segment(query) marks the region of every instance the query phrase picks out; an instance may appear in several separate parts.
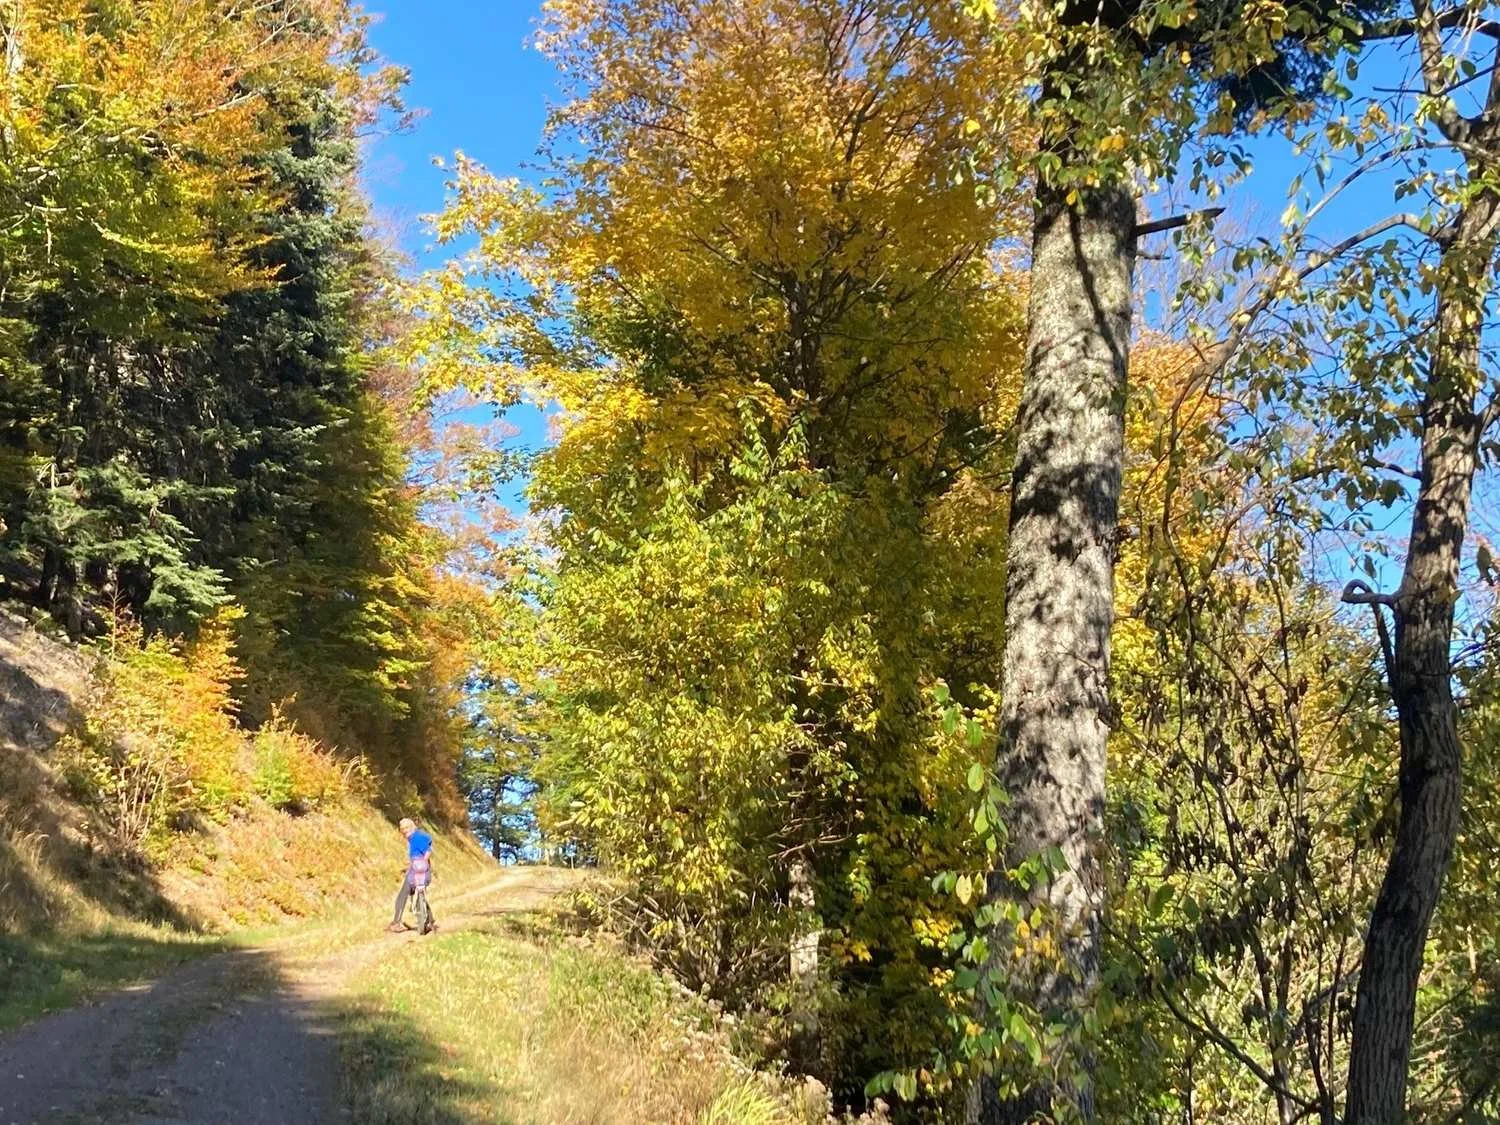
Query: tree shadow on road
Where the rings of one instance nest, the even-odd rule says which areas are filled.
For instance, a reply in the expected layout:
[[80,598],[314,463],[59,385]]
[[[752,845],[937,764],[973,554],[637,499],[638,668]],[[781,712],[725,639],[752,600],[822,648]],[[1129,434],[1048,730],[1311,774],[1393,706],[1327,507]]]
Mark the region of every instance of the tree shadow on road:
[[219,942],[180,936],[105,931],[91,934],[0,934],[0,1033],[46,1013],[71,1006],[95,992],[153,978],[185,962],[223,948]]

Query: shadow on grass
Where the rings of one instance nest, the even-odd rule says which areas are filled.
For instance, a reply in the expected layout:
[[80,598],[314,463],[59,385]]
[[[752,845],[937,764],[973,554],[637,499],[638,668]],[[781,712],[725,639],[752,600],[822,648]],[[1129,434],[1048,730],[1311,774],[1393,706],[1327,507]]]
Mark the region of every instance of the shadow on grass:
[[[472,1125],[478,1121],[503,1123],[511,1120],[495,1102],[498,1091],[461,1075],[461,1063],[441,1044],[434,1042],[402,1014],[367,1003],[351,1003],[336,1009],[327,1018],[342,1061],[344,1102],[353,1120],[363,1125]],[[488,1014],[475,1012],[474,1019],[488,1019]]]
[[[339,1121],[370,1125],[467,1125],[511,1120],[499,1105],[505,1093],[492,1082],[480,1084],[462,1072],[463,1061],[396,1008],[328,998],[303,978],[287,978],[273,953],[252,949],[225,951],[141,987],[104,996],[96,1004],[58,1012],[0,1037],[0,1074],[24,1076],[24,1081],[0,1082],[0,1121],[53,1125],[103,1125],[136,1120],[207,1123],[274,1122],[278,1125],[319,1125]],[[123,964],[142,964],[159,953],[144,942],[93,940],[74,944],[49,962],[61,966],[92,954]]]
[[221,943],[202,939],[108,932],[84,935],[0,935],[0,1031],[8,1030],[46,1013],[71,1006],[95,992],[149,980],[181,964],[224,948]]

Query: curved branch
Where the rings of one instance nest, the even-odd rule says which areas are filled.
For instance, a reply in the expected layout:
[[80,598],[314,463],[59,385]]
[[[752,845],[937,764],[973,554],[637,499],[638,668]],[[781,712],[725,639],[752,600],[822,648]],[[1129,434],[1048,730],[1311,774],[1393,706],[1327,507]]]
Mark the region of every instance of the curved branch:
[[1358,604],[1380,606],[1388,606],[1394,609],[1397,603],[1396,595],[1376,591],[1363,580],[1355,579],[1346,584],[1340,599],[1347,604]]
[[1377,592],[1361,579],[1349,581],[1342,594],[1342,601],[1347,604],[1371,605],[1381,646],[1388,686],[1394,689],[1395,681],[1395,662],[1394,651],[1382,607],[1390,607],[1393,613],[1397,612],[1397,595]]

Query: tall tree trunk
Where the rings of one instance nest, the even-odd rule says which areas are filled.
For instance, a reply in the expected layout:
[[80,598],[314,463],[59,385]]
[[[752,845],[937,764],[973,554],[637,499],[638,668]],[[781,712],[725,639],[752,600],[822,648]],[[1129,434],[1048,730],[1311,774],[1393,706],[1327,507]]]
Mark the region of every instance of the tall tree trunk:
[[1476,404],[1481,375],[1480,353],[1482,314],[1491,286],[1496,200],[1485,196],[1467,206],[1440,261],[1439,304],[1421,416],[1421,477],[1402,582],[1395,597],[1361,594],[1358,582],[1345,593],[1346,600],[1391,604],[1396,630],[1387,670],[1400,727],[1399,818],[1395,840],[1366,935],[1352,1032],[1346,1125],[1395,1125],[1406,1120],[1405,1104],[1417,990],[1429,927],[1456,842],[1461,806],[1462,752],[1452,691],[1450,651],[1461,553],[1469,518],[1470,493],[1483,426]]
[[[1057,847],[1066,861],[1066,870],[1033,886],[1028,895],[1054,926],[1062,963],[1036,964],[1034,978],[1022,983],[1040,1010],[1068,1022],[1089,1002],[1097,976],[1101,900],[1098,847],[1103,825],[1106,746],[1112,723],[1108,695],[1109,641],[1113,618],[1113,571],[1123,454],[1123,423],[1131,321],[1136,219],[1133,193],[1124,185],[1093,191],[1068,204],[1062,189],[1039,187],[1033,238],[1028,348],[1018,423],[1018,445],[1012,483],[999,771],[1012,802],[1008,821],[1011,865]],[[1091,1060],[1060,1060],[1085,1077],[1069,1090],[1039,1089],[1018,1100],[1003,1100],[989,1081],[970,1097],[969,1120],[984,1124],[1028,1120],[1062,1094],[1075,1100],[1086,1119],[1092,1116]],[[987,891],[993,900],[1013,893],[997,872]]]

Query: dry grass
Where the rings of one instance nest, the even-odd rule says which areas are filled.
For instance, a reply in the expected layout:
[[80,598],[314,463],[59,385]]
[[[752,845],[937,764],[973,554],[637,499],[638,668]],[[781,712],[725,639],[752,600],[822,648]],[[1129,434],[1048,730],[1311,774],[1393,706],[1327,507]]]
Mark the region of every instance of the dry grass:
[[780,1125],[824,1120],[824,1107],[800,1104],[795,1087],[752,1071],[728,1052],[725,1029],[710,1008],[612,946],[552,932],[526,921],[497,917],[474,929],[411,944],[356,976],[341,1020],[348,1103],[354,1119],[372,1125],[465,1125],[482,1122],[570,1125],[595,1122],[616,1125]]
[[[103,848],[95,816],[68,791],[59,742],[91,721],[83,711],[98,704],[97,660],[0,609],[0,1028],[71,1003],[99,989],[150,978],[179,961],[223,946],[207,934],[336,916],[357,909],[364,922],[387,911],[404,863],[405,846],[394,825],[369,804],[338,762],[280,723],[251,736],[235,727],[227,706],[228,656],[223,643],[200,645],[186,658],[162,650],[142,651],[120,665],[131,672],[109,721],[164,728],[155,733],[188,755],[205,790],[216,775],[203,764],[222,764],[234,783],[214,806],[224,815],[194,817],[189,828],[164,834],[147,858]],[[493,865],[467,833],[436,833],[440,876],[451,887],[493,872]],[[157,681],[145,673],[164,668],[173,674]]]
[[[393,898],[404,866],[405,844],[394,826],[374,808],[350,799],[333,807],[298,817],[261,807],[225,826],[208,825],[203,832],[178,836],[172,843],[160,880],[166,896],[199,924],[218,930],[264,926],[290,920],[322,916],[345,905]],[[434,830],[437,873],[450,884],[470,880],[495,865],[467,833]]]
[[[352,807],[315,825],[274,814],[226,833],[221,842],[226,851],[223,866],[189,874],[135,870],[119,876],[142,880],[173,917],[154,923],[102,902],[97,884],[107,881],[107,873],[95,868],[80,880],[51,879],[49,924],[27,924],[33,917],[0,895],[0,1031],[73,1004],[101,991],[153,979],[188,960],[235,946],[280,939],[324,953],[369,940],[388,919],[404,845],[395,829],[372,809]],[[468,838],[449,834],[437,846],[451,858],[443,874],[443,891],[491,882],[497,870]],[[38,846],[23,855],[12,843],[0,849],[0,885],[6,884],[6,862],[21,861],[30,876],[49,877]],[[330,841],[349,851],[334,856],[349,868],[330,868],[315,878],[300,871],[318,844]],[[18,899],[25,908],[35,908],[34,898]]]

